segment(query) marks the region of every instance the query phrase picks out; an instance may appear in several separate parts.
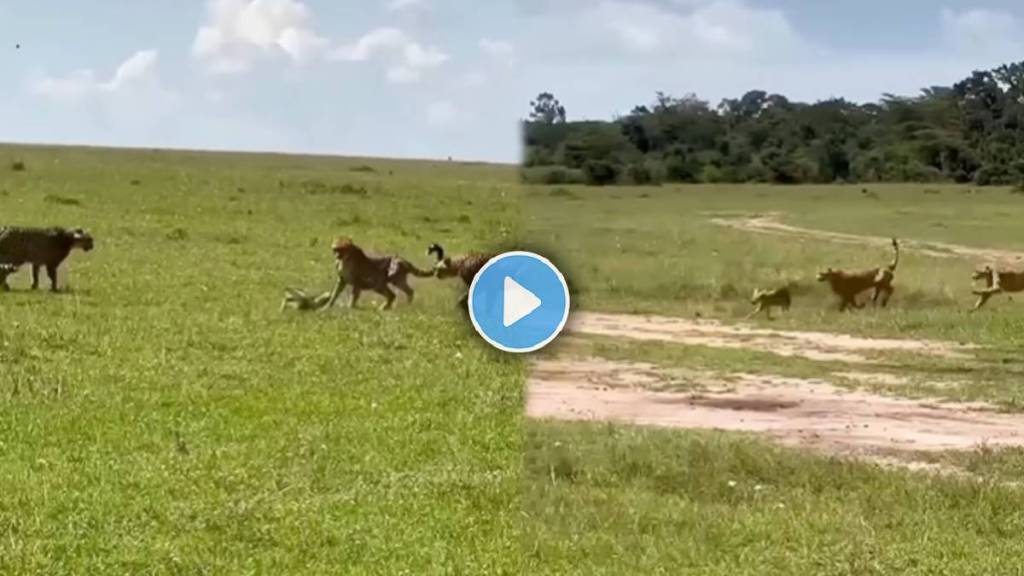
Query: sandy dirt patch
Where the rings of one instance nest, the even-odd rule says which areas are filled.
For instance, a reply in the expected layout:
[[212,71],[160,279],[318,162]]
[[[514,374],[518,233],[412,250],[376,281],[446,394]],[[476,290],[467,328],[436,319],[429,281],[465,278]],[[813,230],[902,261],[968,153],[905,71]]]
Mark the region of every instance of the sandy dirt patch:
[[862,384],[875,385],[898,386],[909,385],[911,382],[909,378],[893,374],[856,371],[833,372],[832,375]]
[[[724,218],[720,217],[712,218],[711,223],[745,231],[805,238],[821,239],[837,243],[890,247],[891,238],[858,235],[796,227],[779,222],[779,214],[771,213],[762,215]],[[940,258],[971,258],[983,262],[1006,264],[1018,263],[1024,259],[1024,253],[1006,250],[972,247],[942,242],[922,241],[900,239],[901,246],[929,256]]]
[[903,452],[910,461],[914,452],[974,449],[984,444],[990,447],[1024,446],[1024,415],[1000,414],[976,404],[936,403],[896,398],[838,388],[824,381],[741,374],[706,382],[706,388],[698,393],[651,391],[642,382],[658,378],[657,370],[649,365],[590,359],[554,359],[534,361],[528,384],[527,416],[578,421],[609,421],[641,425],[748,432],[764,435],[787,445],[810,448],[837,455],[888,458]]
[[647,316],[583,312],[575,312],[566,328],[569,332],[639,340],[648,340],[733,349],[749,349],[790,357],[800,357],[813,360],[868,364],[874,361],[864,354],[871,351],[900,351],[953,359],[969,359],[971,346],[936,341],[871,338],[820,332],[771,330],[741,325],[726,325],[713,320],[694,320],[675,317]]

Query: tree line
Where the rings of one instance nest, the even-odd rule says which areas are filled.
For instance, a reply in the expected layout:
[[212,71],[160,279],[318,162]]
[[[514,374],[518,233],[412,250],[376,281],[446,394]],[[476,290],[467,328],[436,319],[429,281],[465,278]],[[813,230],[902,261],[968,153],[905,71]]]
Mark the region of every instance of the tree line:
[[691,93],[678,98],[658,91],[652,103],[634,107],[629,114],[609,121],[567,121],[565,107],[552,93],[541,93],[531,104],[530,116],[524,123],[523,180],[530,183],[645,184],[664,182],[765,182],[782,184],[848,182],[955,182],[982,185],[1024,185],[1024,61],[974,73],[952,86],[932,86],[911,97],[886,94],[876,103],[858,104],[839,98],[807,103],[793,101],[782,95],[754,89],[738,98],[725,98],[715,107]]

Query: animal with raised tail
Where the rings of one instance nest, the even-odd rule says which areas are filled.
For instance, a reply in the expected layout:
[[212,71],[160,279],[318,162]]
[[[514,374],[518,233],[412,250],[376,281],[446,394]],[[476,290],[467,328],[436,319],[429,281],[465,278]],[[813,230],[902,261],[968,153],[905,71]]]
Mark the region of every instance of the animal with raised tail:
[[[440,279],[446,279],[456,277],[461,278],[468,289],[475,277],[487,262],[492,259],[495,255],[478,253],[471,253],[454,259],[446,255],[444,248],[435,242],[427,248],[427,255],[435,255],[437,260],[434,269],[435,276]],[[462,295],[457,303],[461,306],[466,306],[468,302],[468,292]]]
[[885,307],[894,291],[892,284],[900,255],[898,239],[892,238],[892,244],[894,251],[894,257],[891,263],[885,266],[854,272],[848,272],[841,270],[836,270],[830,267],[818,273],[816,278],[820,282],[827,282],[835,295],[839,297],[839,311],[844,311],[851,307],[856,308],[862,308],[863,304],[858,303],[856,299],[858,295],[868,290],[873,289],[872,301]]

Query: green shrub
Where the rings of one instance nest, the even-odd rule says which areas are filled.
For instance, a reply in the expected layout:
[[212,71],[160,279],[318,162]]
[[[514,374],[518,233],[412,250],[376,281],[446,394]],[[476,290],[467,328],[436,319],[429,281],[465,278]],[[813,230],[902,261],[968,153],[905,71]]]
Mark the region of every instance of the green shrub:
[[621,170],[619,166],[610,162],[598,160],[587,160],[583,165],[582,169],[585,183],[588,185],[602,186],[616,183],[620,174]]
[[627,183],[635,185],[654,185],[660,182],[654,170],[645,163],[637,162],[627,166],[625,176]]
[[520,169],[520,178],[522,183],[532,185],[551,185],[574,184],[581,184],[585,183],[585,177],[581,171],[569,169],[562,166],[534,166]]

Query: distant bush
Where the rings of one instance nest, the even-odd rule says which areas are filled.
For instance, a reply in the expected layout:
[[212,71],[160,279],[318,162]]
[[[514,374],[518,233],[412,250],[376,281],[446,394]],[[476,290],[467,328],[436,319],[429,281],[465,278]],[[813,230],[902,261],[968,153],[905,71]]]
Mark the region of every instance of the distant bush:
[[986,165],[975,172],[973,180],[975,184],[983,186],[991,185],[1006,184],[1010,184],[1010,174],[1006,167],[999,165]]
[[583,163],[582,169],[584,181],[587,185],[602,186],[616,183],[621,170],[619,166],[611,162],[599,160],[588,160]]
[[343,184],[327,184],[317,180],[304,180],[300,185],[302,189],[306,194],[313,195],[346,195],[365,196],[369,194],[365,187],[352,185],[347,183]]
[[636,162],[627,166],[625,175],[626,183],[636,185],[649,185],[660,184],[660,179],[653,169],[644,163]]
[[558,164],[556,156],[556,153],[544,148],[536,147],[527,147],[523,162],[524,167],[545,166]]
[[247,240],[243,237],[236,236],[230,235],[219,235],[214,237],[214,240],[219,243],[229,245],[237,245],[244,244]]
[[180,228],[175,228],[167,233],[165,236],[166,239],[173,241],[184,241],[188,239],[188,235],[187,231],[179,227]]
[[133,179],[128,183],[132,186],[137,186],[141,185],[141,181],[137,179]]
[[565,188],[560,187],[554,189],[549,192],[548,196],[555,198],[563,198],[575,200],[580,199],[579,195],[570,190]]
[[702,171],[701,181],[707,183],[721,183],[730,181],[725,175],[720,167],[713,165],[705,165]]
[[15,172],[21,172],[26,170],[26,164],[21,160],[13,160],[10,165],[10,169]]
[[44,202],[62,205],[79,206],[83,203],[76,198],[60,196],[58,195],[49,194],[44,197]]
[[530,167],[521,169],[520,174],[521,180],[524,184],[545,185],[580,184],[584,184],[585,180],[582,171],[558,166],[537,167]]
[[349,168],[351,172],[366,173],[376,173],[376,169],[371,166],[363,164],[365,165],[360,165]]

